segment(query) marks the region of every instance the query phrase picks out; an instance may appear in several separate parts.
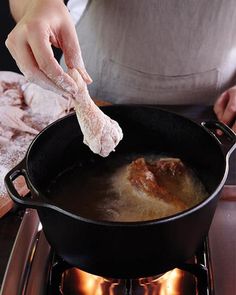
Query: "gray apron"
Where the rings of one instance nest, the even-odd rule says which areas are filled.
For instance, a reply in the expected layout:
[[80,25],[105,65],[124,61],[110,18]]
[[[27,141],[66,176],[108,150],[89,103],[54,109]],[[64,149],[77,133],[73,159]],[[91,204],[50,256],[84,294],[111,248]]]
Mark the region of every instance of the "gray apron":
[[236,65],[236,0],[106,0],[91,0],[88,5],[82,17],[76,26],[83,56],[86,67],[94,82],[89,86],[91,96],[117,103],[183,104],[212,104],[221,92],[235,83]]

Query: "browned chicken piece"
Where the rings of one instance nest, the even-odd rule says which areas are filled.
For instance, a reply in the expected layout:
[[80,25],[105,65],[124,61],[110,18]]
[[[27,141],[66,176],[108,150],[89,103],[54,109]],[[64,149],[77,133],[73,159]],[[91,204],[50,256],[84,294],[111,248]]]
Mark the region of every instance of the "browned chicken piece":
[[[173,194],[168,191],[164,186],[160,185],[157,179],[156,180],[156,175],[158,175],[159,171],[157,172],[158,168],[164,174],[170,171],[172,174],[179,173],[182,168],[180,169],[179,165],[177,165],[177,162],[173,161],[166,165],[168,163],[158,163],[158,161],[153,164],[147,164],[144,158],[139,158],[132,162],[128,167],[128,179],[135,190],[140,194],[142,194],[142,196],[156,198],[169,205],[171,211],[175,210],[177,212],[181,211],[187,208],[185,204],[180,198]],[[153,168],[152,170],[149,168]]]
[[162,158],[158,160],[157,160],[154,162],[148,163],[148,168],[154,173],[155,177],[159,178],[159,177],[168,175],[168,177],[174,178],[175,180],[176,176],[184,175],[182,174],[186,173],[186,168],[182,161],[180,159],[176,158]]
[[185,203],[189,207],[191,207],[202,201],[202,200],[208,196],[208,194],[205,188],[197,176],[194,171],[184,164],[180,159],[176,158],[162,158],[154,162],[148,164],[149,168],[155,176],[156,180],[160,186],[165,187],[169,193],[173,194]]
[[119,197],[113,201],[113,211],[117,214],[113,214],[112,220],[117,221],[143,221],[166,217],[183,211],[196,205],[209,195],[200,180],[195,174],[192,169],[185,165],[180,159],[174,158],[161,158],[157,160],[153,160],[153,156],[146,159],[141,157],[129,164],[121,167],[115,174],[112,179],[112,187]]

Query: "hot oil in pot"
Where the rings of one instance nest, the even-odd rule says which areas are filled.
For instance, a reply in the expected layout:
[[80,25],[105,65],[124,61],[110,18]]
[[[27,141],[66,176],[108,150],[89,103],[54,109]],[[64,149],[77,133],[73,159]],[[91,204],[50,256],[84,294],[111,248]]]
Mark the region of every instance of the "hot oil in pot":
[[[47,193],[48,198],[58,206],[70,212],[86,218],[94,220],[125,221],[142,221],[156,219],[172,215],[187,209],[195,205],[205,199],[208,195],[204,187],[192,169],[181,164],[178,160],[161,155],[150,154],[146,155],[135,154],[131,155],[117,155],[107,159],[78,164],[65,171],[56,177],[52,182]],[[157,175],[154,169],[159,169]],[[159,163],[157,168],[154,163]]]
[[51,182],[46,194],[48,198],[58,206],[75,214],[88,218],[96,220],[110,220],[114,212],[111,205],[107,206],[107,204],[119,198],[119,194],[112,189],[112,177],[119,169],[121,167],[127,164],[137,157],[138,155],[134,154],[124,155],[114,155],[108,159],[99,157],[91,158],[83,162],[75,163],[75,165],[64,171],[60,174]]

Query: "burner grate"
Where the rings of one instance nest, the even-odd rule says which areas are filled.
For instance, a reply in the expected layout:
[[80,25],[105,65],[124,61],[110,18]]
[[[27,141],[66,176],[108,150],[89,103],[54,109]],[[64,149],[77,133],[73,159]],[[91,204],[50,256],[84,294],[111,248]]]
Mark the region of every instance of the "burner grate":
[[50,294],[59,295],[159,295],[163,294],[168,295],[214,295],[212,275],[211,265],[209,251],[208,240],[205,240],[201,248],[191,260],[186,263],[180,264],[173,270],[161,275],[153,277],[137,279],[107,279],[89,274],[72,267],[55,255],[54,254],[52,265],[50,271],[48,295]]

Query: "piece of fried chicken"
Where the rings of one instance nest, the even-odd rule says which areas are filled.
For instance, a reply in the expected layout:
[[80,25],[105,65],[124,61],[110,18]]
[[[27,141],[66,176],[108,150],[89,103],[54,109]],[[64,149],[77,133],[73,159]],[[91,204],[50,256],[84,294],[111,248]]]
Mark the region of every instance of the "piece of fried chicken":
[[[161,186],[158,182],[158,180],[156,177],[155,172],[150,169],[150,165],[146,162],[144,158],[139,158],[132,162],[127,168],[127,178],[131,185],[135,193],[143,197],[150,198],[155,198],[161,205],[165,204],[167,211],[167,215],[179,212],[187,208],[186,204],[178,197],[174,194],[168,191],[165,186]],[[170,167],[164,167],[163,170],[165,171]],[[162,167],[157,167],[160,169]],[[175,170],[173,166],[173,171]],[[175,162],[170,162],[173,163]]]
[[75,97],[76,103],[75,109],[78,121],[80,125],[81,130],[84,136],[84,142],[93,152],[102,156],[107,157],[115,148],[123,137],[122,129],[120,128],[119,124],[101,111],[95,104],[91,98],[88,91],[86,84],[79,73],[76,69],[69,69],[68,74],[74,79],[78,86],[79,90]]

